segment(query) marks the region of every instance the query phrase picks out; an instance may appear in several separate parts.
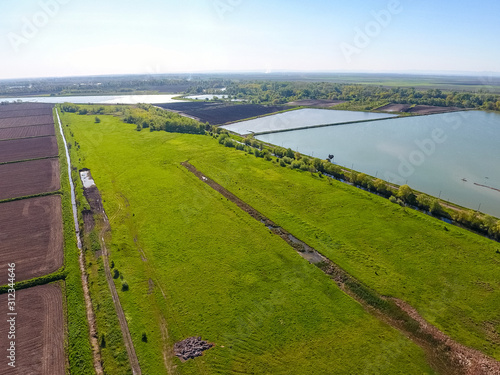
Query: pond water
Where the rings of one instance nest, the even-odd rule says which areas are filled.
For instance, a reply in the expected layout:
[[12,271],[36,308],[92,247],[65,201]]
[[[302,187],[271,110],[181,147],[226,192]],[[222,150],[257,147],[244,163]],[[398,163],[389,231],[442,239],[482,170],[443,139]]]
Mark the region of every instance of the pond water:
[[500,114],[478,111],[469,111],[427,116],[419,116],[335,126],[259,135],[256,139],[299,151],[304,154],[325,159],[329,154],[333,154],[335,163],[399,184],[408,183],[412,188],[473,209],[500,217]]
[[78,104],[86,104],[90,103],[97,104],[136,104],[140,103],[155,104],[166,103],[181,102],[172,98],[179,96],[180,95],[124,95],[122,96],[75,96],[53,97],[24,97],[4,98],[0,98],[0,102],[8,101],[11,102],[20,100],[24,102],[51,103],[56,104],[68,102]]
[[335,124],[350,122],[366,121],[396,117],[395,115],[375,113],[334,110],[320,109],[312,109],[309,108],[305,109],[295,110],[273,115],[240,122],[221,127],[239,134],[261,133],[265,132],[282,131],[288,129],[302,128],[312,126]]

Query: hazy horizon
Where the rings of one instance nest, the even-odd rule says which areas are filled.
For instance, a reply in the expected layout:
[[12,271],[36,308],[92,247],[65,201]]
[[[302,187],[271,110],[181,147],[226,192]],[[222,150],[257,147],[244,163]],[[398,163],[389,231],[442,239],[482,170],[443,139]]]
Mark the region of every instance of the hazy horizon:
[[5,0],[0,5],[0,49],[4,52],[0,64],[0,79],[126,75],[238,73],[343,73],[467,75],[500,75],[500,50],[493,48],[500,28],[496,18],[500,11],[500,3],[491,0],[478,3],[470,1],[454,2],[447,0],[441,2],[402,0],[334,2],[323,0],[314,0],[308,3],[278,0],[271,3],[260,0],[187,0],[182,2],[153,0],[140,3],[132,1],[28,0],[21,2]]

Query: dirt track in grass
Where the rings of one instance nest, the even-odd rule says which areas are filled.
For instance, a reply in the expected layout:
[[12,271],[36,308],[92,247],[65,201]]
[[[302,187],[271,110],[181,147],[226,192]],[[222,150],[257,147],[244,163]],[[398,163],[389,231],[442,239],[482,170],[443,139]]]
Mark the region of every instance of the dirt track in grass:
[[[384,298],[358,281],[341,268],[311,247],[280,227],[219,184],[207,177],[188,162],[180,163],[201,180],[256,219],[266,225],[274,234],[278,235],[303,256],[312,263],[317,263],[324,272],[346,293],[363,305],[365,309],[381,320],[398,330],[417,344],[425,351],[428,362],[438,373],[445,375],[500,375],[500,362],[478,351],[460,344],[452,339],[423,319],[416,310],[404,302],[399,300]],[[314,254],[311,259],[306,258],[306,254]]]

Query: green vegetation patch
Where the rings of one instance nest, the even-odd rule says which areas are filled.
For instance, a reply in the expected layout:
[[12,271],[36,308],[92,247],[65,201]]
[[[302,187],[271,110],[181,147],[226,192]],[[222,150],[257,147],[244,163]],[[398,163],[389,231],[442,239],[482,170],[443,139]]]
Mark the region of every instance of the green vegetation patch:
[[56,135],[58,140],[60,168],[61,172],[61,191],[63,216],[64,236],[64,244],[65,282],[66,302],[65,311],[67,315],[67,344],[66,349],[69,365],[69,372],[73,375],[81,374],[86,375],[94,373],[92,349],[91,348],[89,338],[89,329],[87,319],[86,310],[78,258],[79,252],[77,247],[71,200],[71,192],[68,175],[68,167],[62,139],[59,130],[59,126],[56,121]]
[[[118,118],[102,115],[97,125],[94,117],[65,114],[62,121],[69,124],[79,145],[78,153],[81,165],[89,168],[103,198],[104,207],[110,220],[112,231],[107,241],[118,277],[114,279],[125,313],[143,373],[160,374],[172,373],[183,374],[207,373],[314,374],[378,373],[383,374],[434,373],[425,362],[423,351],[405,337],[364,311],[360,305],[345,294],[320,270],[303,259],[287,244],[232,203],[180,166],[180,162],[191,159],[203,170],[218,176],[226,158],[232,159],[227,165],[226,176],[232,175],[231,166],[259,170],[258,165],[274,166],[254,157],[249,164],[243,153],[221,146],[209,136],[165,133],[135,132],[135,126],[122,123]],[[202,356],[184,363],[171,355],[174,343],[193,335],[216,344]],[[233,191],[239,196],[239,182],[235,176]],[[243,190],[249,189],[246,178],[241,180]],[[128,290],[121,290],[124,282],[128,283]]]
[[500,332],[491,327],[500,321],[500,292],[498,278],[500,271],[500,244],[413,210],[394,204],[383,198],[340,182],[296,169],[286,168],[231,148],[221,147],[219,152],[201,152],[190,160],[192,164],[276,223],[322,253],[369,287],[384,295],[400,298],[411,304],[429,321],[460,342],[478,349],[496,358],[500,359]]

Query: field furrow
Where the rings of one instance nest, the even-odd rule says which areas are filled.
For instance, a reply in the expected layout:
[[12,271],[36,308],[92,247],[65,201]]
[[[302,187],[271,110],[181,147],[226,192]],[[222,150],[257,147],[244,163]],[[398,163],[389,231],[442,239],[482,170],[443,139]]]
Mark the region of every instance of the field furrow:
[[43,137],[9,140],[0,141],[0,163],[10,162],[58,156],[58,148],[56,138],[55,136],[51,136],[47,137]]
[[63,266],[63,248],[61,198],[57,195],[50,196],[0,203],[0,258],[2,262],[0,266],[0,285],[7,285],[7,263],[16,263],[16,273],[16,281],[26,280],[51,273]]
[[0,200],[4,200],[14,198],[39,194],[57,191],[60,187],[59,159],[55,158],[50,159],[45,159],[15,163],[0,165]]

